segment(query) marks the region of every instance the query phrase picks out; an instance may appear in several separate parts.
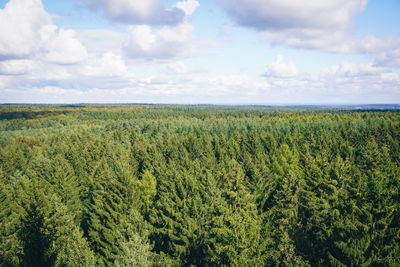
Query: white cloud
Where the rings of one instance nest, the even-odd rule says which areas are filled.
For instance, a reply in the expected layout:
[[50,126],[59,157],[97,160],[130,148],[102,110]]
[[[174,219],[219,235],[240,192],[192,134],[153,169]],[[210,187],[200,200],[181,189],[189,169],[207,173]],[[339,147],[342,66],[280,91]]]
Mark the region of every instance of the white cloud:
[[368,76],[374,76],[379,75],[387,71],[385,68],[379,67],[374,66],[373,63],[366,63],[356,64],[348,62],[343,62],[343,63],[339,65],[335,65],[329,68],[328,70],[324,71],[324,75],[343,78],[344,77],[348,78],[350,77],[354,77],[358,78]]
[[5,79],[8,83],[3,83],[3,87],[0,86],[0,90],[6,88],[19,88],[29,86],[36,86],[34,85],[42,86],[47,84],[62,83],[68,83],[78,78],[70,70],[75,68],[72,66],[61,65],[49,63],[44,61],[22,59],[18,60],[9,60],[0,62],[0,79]]
[[166,68],[166,72],[169,74],[184,74],[189,73],[192,71],[190,67],[187,66],[184,62],[180,61],[174,61],[176,62],[169,63]]
[[0,75],[22,75],[26,74],[35,68],[36,64],[34,61],[30,60],[25,60],[21,59],[23,60],[14,60],[0,61]]
[[358,13],[363,11],[368,1],[369,0],[326,0],[322,1],[316,0],[301,1],[283,0],[213,0],[218,4],[225,9],[228,13],[238,24],[260,30],[302,29],[329,29],[342,30],[349,29],[352,25],[354,16]]
[[188,22],[184,22],[175,26],[164,26],[160,28],[154,28],[148,25],[144,25],[132,26],[129,28],[130,32],[129,38],[125,43],[123,48],[126,55],[132,58],[163,59],[188,56],[193,52],[193,48],[191,46],[191,42],[193,39],[192,33],[194,29],[193,25]]
[[181,75],[198,74],[204,73],[208,70],[197,65],[191,66],[182,61],[173,61],[169,63],[168,63],[164,69],[163,68],[163,72],[169,75]]
[[30,71],[25,74],[25,78],[30,82],[34,84],[37,83],[55,82],[60,81],[67,81],[73,77],[73,75],[68,69],[61,65],[55,65],[50,63],[44,62],[35,62],[35,66]]
[[395,82],[400,83],[400,76],[398,74],[390,72],[385,72],[387,73],[381,73],[380,76],[381,80],[385,82]]
[[[7,89],[14,90],[30,90],[44,88],[50,89],[54,87],[71,90],[71,94],[76,94],[75,90],[84,92],[95,86],[102,90],[106,90],[110,88],[121,88],[129,85],[134,86],[134,81],[135,75],[129,71],[122,57],[111,52],[107,52],[98,58],[95,54],[80,64],[68,65],[64,65],[56,64],[45,61],[21,60],[11,60],[0,62],[0,80],[4,80],[1,84],[0,91]],[[19,93],[19,97],[24,98],[23,94]]]
[[275,61],[269,64],[268,65],[266,76],[271,77],[273,77],[288,78],[297,76],[299,73],[299,71],[297,67],[292,60],[288,63],[285,63],[282,55],[277,55]]
[[58,95],[67,95],[73,93],[74,93],[81,96],[82,92],[78,90],[70,90],[54,86],[46,86],[42,88],[35,88],[37,89],[39,93],[49,95],[49,94]]
[[186,0],[188,1],[183,1],[177,2],[174,4],[174,8],[175,7],[182,10],[185,14],[187,16],[191,16],[194,12],[200,5],[200,4],[198,1],[194,0]]
[[163,25],[173,25],[181,22],[185,15],[184,11],[182,9],[175,7],[168,9],[163,6],[163,2],[159,0],[86,0],[79,0],[89,8],[100,10],[108,19],[124,23],[131,24]]
[[386,51],[378,56],[375,61],[375,64],[379,66],[392,67],[400,67],[400,48],[396,48],[398,49],[394,49]]
[[369,35],[363,39],[353,36],[346,32],[338,31],[332,31],[328,32],[322,29],[284,29],[280,31],[265,31],[261,33],[263,35],[274,44],[281,44],[290,47],[312,49],[321,50],[334,53],[355,54],[378,53],[394,49],[400,45],[397,39],[393,37],[379,38]]
[[105,52],[101,58],[94,58],[87,63],[83,68],[81,72],[82,74],[87,76],[102,77],[122,77],[130,75],[128,71],[124,61],[120,55],[116,55],[112,52]]
[[[6,99],[7,95],[6,94],[7,88],[11,88],[12,78],[14,77],[10,76],[0,75],[0,95],[3,95],[3,99]],[[15,88],[14,89],[15,91]]]
[[40,33],[42,48],[45,52],[44,59],[50,62],[60,64],[71,64],[80,62],[87,58],[88,54],[86,49],[79,40],[76,39],[74,30],[68,30],[60,29],[57,34],[57,28],[54,24],[50,24],[45,26],[40,29]]
[[308,73],[298,71],[294,62],[284,63],[283,56],[277,56],[276,60],[269,64],[267,73],[265,76],[265,83],[269,85],[268,90],[258,90],[255,94],[260,99],[267,97],[273,102],[288,103],[306,103],[310,104],[337,103],[394,103],[400,101],[400,76],[389,69],[375,66],[373,62],[354,64],[356,63],[345,62],[331,67],[319,73]]
[[[101,9],[109,19],[120,21],[128,24],[126,32],[117,32],[102,30],[86,30],[79,34],[79,38],[88,46],[90,51],[100,55],[107,51],[113,51],[117,53],[121,51],[126,58],[151,60],[156,59],[169,59],[185,57],[192,54],[195,49],[194,46],[201,42],[195,42],[193,34],[194,27],[190,22],[190,17],[200,5],[197,0],[188,0],[175,2],[170,9],[164,7],[161,0],[138,1],[134,0],[102,0],[98,1],[90,0],[80,0],[89,7]],[[171,16],[172,13],[178,13],[182,15],[177,20],[169,21],[175,17]]]
[[85,59],[87,55],[85,47],[76,39],[74,31],[61,29],[57,32],[57,27],[51,22],[51,17],[44,9],[41,0],[11,0],[4,8],[0,10],[0,59],[31,58],[35,58],[47,60],[54,63],[66,64],[75,63]]
[[40,0],[12,0],[6,4],[5,8],[0,10],[0,58],[15,58],[26,57],[28,56],[37,49],[37,40],[39,39],[38,30],[44,25],[50,24],[51,20],[48,14],[44,10]]
[[225,10],[236,23],[242,26],[252,28],[258,31],[269,40],[273,43],[297,48],[314,49],[338,53],[353,53],[357,54],[368,53],[378,53],[396,48],[400,46],[397,38],[392,37],[380,38],[372,36],[368,36],[363,39],[354,36],[352,32],[355,16],[364,10],[369,0],[326,0],[322,1],[316,0],[307,1],[277,0],[213,0]]
[[355,102],[366,101],[367,98],[369,103],[379,103],[386,102],[390,103],[399,102],[400,98],[400,76],[389,69],[381,67],[376,67],[373,63],[361,64],[355,64],[347,62],[343,62],[342,64],[333,66],[327,70],[321,73],[319,78],[324,84],[324,88],[330,89],[330,94],[341,96],[345,99],[351,98]]
[[[6,80],[0,78],[0,102],[51,102],[55,103],[76,102],[122,102],[181,103],[226,103],[257,104],[288,103],[307,104],[348,103],[394,103],[400,101],[400,79],[399,75],[385,68],[375,67],[372,63],[358,64],[344,62],[317,74],[299,72],[290,78],[277,75],[254,77],[248,74],[228,75],[204,73],[183,73],[179,75],[167,75],[160,73],[148,76],[144,74],[129,78],[121,77],[117,79],[110,77],[83,76],[76,73],[64,80],[59,80],[55,83],[47,84],[40,80],[33,82],[33,77],[5,76]],[[115,54],[109,56],[117,60]],[[32,81],[27,84],[26,79]],[[100,75],[96,73],[92,75]]]

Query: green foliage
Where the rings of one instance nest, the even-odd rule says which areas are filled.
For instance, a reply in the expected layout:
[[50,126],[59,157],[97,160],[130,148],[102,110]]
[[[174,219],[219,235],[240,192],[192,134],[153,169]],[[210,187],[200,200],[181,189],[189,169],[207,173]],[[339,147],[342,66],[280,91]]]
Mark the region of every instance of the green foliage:
[[141,179],[137,181],[137,192],[140,197],[140,201],[143,206],[147,208],[149,208],[152,204],[152,202],[157,192],[156,189],[157,182],[154,176],[149,170],[145,170],[143,174]]
[[78,225],[75,224],[73,215],[69,213],[67,208],[55,195],[51,200],[50,208],[49,210],[51,213],[47,215],[47,219],[45,223],[47,231],[47,235],[51,236],[52,244],[49,254],[54,255],[54,266],[95,266],[95,260],[94,253],[90,250],[89,245]]
[[151,251],[153,247],[148,240],[149,228],[138,211],[131,210],[128,215],[125,222],[123,224],[124,226],[122,230],[122,238],[119,244],[121,248],[121,253],[117,257],[115,261],[115,266],[152,266],[157,263],[161,263],[160,260],[161,258],[155,253]]
[[392,111],[379,112],[338,110],[332,111],[305,108],[301,111],[291,108],[281,111],[271,107],[158,106],[143,105],[79,105],[75,107],[59,106],[14,106],[0,112],[0,266],[304,266],[398,266],[400,260],[400,113]]
[[44,217],[38,207],[32,202],[28,208],[26,217],[21,220],[22,226],[18,233],[18,238],[21,240],[23,248],[23,253],[21,262],[23,266],[46,266],[50,265],[52,261],[51,254],[47,253],[50,248],[51,243],[50,240],[50,236],[46,234],[44,226]]

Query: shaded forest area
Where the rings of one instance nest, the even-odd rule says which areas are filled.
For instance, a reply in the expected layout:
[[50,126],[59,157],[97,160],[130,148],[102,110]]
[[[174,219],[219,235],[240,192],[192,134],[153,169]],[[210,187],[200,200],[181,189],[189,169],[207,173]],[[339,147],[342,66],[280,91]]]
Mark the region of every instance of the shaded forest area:
[[92,106],[33,106],[0,107],[0,266],[370,266],[400,266],[400,111],[364,111],[252,107],[127,105]]

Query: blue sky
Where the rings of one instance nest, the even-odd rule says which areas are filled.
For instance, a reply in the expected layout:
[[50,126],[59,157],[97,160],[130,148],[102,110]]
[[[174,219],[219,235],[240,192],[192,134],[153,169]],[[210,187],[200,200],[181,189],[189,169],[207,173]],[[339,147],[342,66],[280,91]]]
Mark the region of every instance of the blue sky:
[[0,0],[0,103],[169,103],[260,104],[348,104],[371,103],[400,103],[400,15],[400,0],[309,0],[305,1],[277,0],[146,0],[65,0],[61,1],[45,0]]

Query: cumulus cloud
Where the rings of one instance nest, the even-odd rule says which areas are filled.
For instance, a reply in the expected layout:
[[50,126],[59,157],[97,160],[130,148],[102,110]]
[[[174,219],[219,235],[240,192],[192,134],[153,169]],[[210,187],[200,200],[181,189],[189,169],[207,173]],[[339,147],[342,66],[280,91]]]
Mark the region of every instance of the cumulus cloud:
[[277,55],[275,61],[270,63],[267,67],[267,71],[265,75],[268,77],[272,77],[287,78],[294,77],[298,75],[299,71],[297,67],[294,63],[295,62],[291,61],[287,63],[284,62],[284,59],[282,55]]
[[60,64],[71,64],[79,62],[87,58],[88,54],[86,48],[82,44],[76,37],[75,31],[71,30],[60,29],[57,33],[57,27],[53,24],[48,24],[40,29],[40,39],[42,47],[42,51],[44,51],[44,59],[50,62]]
[[238,24],[260,30],[303,29],[315,29],[315,28],[343,30],[350,28],[353,22],[354,15],[364,10],[368,0],[332,0],[318,1],[314,0],[310,1],[274,0],[213,0],[218,4],[224,8],[228,13]]
[[180,23],[188,13],[193,12],[196,7],[197,1],[190,0],[177,3],[171,8],[165,8],[162,0],[83,0],[79,0],[89,8],[102,11],[106,17],[111,20],[129,24],[163,25],[174,25]]
[[[294,62],[279,55],[271,62],[266,62],[266,74],[253,76],[247,73],[227,74],[228,70],[221,70],[221,74],[211,73],[192,66],[183,58],[193,55],[200,41],[194,37],[194,28],[189,19],[200,3],[195,0],[178,1],[168,9],[163,6],[162,1],[82,0],[89,6],[102,11],[110,19],[129,24],[120,28],[128,31],[95,30],[75,31],[68,29],[60,29],[55,25],[39,0],[11,0],[0,12],[0,102],[137,102],[184,103],[356,103],[398,102],[400,98],[400,76],[387,68],[400,66],[400,52],[397,39],[393,37],[381,38],[367,36],[362,41],[350,34],[354,16],[365,8],[366,1],[312,1],[304,2],[284,0],[241,0],[215,0],[241,25],[255,29],[275,43],[293,47],[309,48],[342,53],[380,53],[374,62],[358,64],[346,62],[333,66],[320,73],[302,73]],[[178,17],[165,18],[166,14],[179,14]],[[128,15],[138,14],[134,19],[123,17]],[[149,59],[153,62],[144,62],[137,59]]]
[[0,10],[0,60],[31,58],[38,58],[46,60],[53,63],[66,64],[76,63],[85,59],[87,55],[86,49],[75,37],[75,32],[71,30],[58,29],[51,21],[51,17],[44,9],[41,0],[12,0],[6,4],[5,8]]
[[[106,50],[115,50],[122,49],[123,55],[131,59],[168,59],[187,56],[191,54],[195,43],[193,33],[194,27],[190,21],[190,17],[201,4],[196,0],[187,0],[175,2],[170,8],[165,8],[162,0],[151,0],[145,1],[133,0],[102,0],[98,1],[90,0],[79,0],[89,7],[101,10],[107,18],[116,21],[122,22],[127,24],[126,31],[120,33],[103,30],[94,30],[86,31],[78,36],[88,45],[92,44],[96,47],[100,47],[98,40],[102,40],[100,46],[108,46]],[[94,51],[103,53],[104,51]]]
[[0,58],[19,58],[28,56],[37,49],[38,31],[43,25],[46,25],[51,23],[50,17],[44,10],[40,0],[14,0],[7,3],[4,9],[0,9]]
[[0,61],[0,75],[22,75],[26,74],[31,71],[35,68],[37,64],[34,61],[30,60],[20,59],[22,60],[14,60]]
[[148,25],[131,26],[129,29],[130,34],[128,39],[123,46],[124,52],[131,58],[163,59],[186,56],[192,52],[191,49],[190,42],[193,38],[192,33],[194,29],[193,25],[188,22],[184,22],[175,26],[164,26],[160,28],[155,28]]
[[368,0],[328,0],[322,1],[260,0],[213,0],[224,9],[237,24],[257,30],[274,44],[280,44],[291,47],[310,49],[315,49],[338,53],[377,53],[389,50],[399,46],[398,39],[393,37],[379,38],[372,36],[368,36],[361,40],[352,34],[352,30],[355,16],[363,11],[367,4]]
[[96,57],[90,60],[82,69],[81,73],[86,76],[103,77],[123,77],[129,74],[127,67],[124,61],[120,55],[116,55],[112,52],[105,52],[101,58]]

